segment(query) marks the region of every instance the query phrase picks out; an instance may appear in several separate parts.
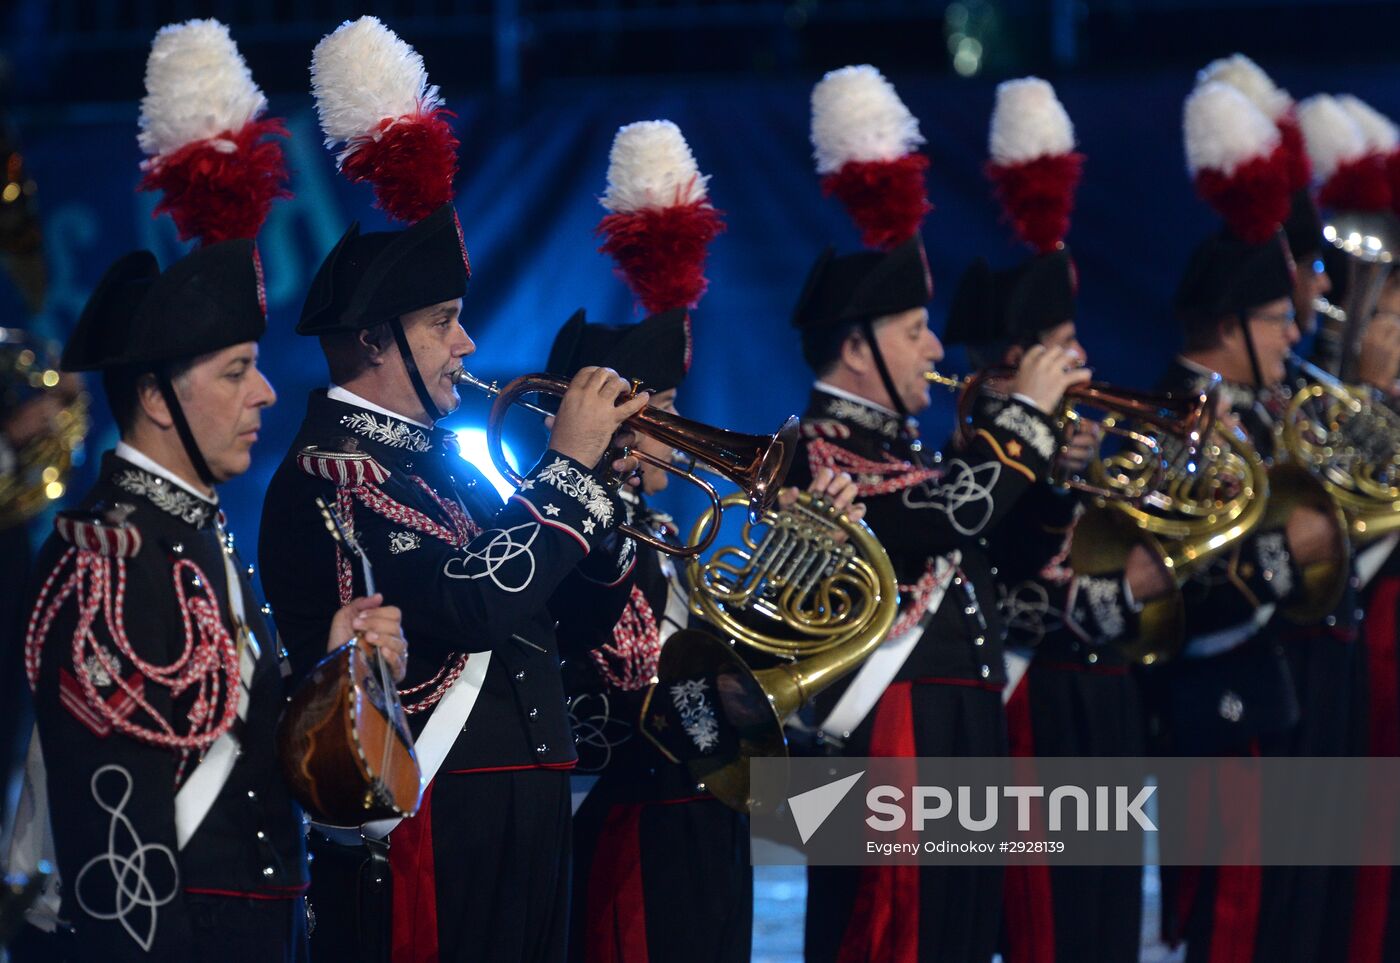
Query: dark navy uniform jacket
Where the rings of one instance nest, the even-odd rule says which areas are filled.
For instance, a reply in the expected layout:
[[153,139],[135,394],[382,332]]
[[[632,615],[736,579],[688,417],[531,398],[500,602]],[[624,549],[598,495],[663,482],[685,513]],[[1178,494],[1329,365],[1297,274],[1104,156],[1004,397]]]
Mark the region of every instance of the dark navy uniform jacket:
[[[338,504],[372,563],[377,586],[388,604],[400,606],[409,650],[408,676],[400,687],[410,708],[441,689],[464,654],[491,652],[488,671],[469,720],[441,766],[443,772],[542,767],[569,768],[577,761],[562,687],[555,627],[559,621],[615,623],[630,591],[635,545],[615,532],[621,516],[620,500],[588,468],[549,450],[506,504],[483,475],[458,456],[452,434],[330,398],[320,389],[312,393],[301,429],[267,489],[259,545],[263,580],[298,678],[322,656],[329,621],[344,597],[365,591],[359,564],[345,560],[325,530],[314,499]],[[422,710],[408,717],[417,733],[430,713]],[[330,455],[317,458],[301,457],[308,445]],[[335,454],[355,456],[359,461],[336,461]]]
[[[27,662],[36,686],[37,713],[63,897],[62,915],[73,923],[84,958],[186,960],[193,950],[186,894],[284,900],[301,895],[307,881],[301,813],[285,789],[274,754],[274,730],[285,696],[276,640],[264,621],[245,568],[221,534],[219,507],[109,451],[82,507],[118,506],[126,521],[101,524],[62,516],[38,557],[41,594],[35,603]],[[180,741],[221,730],[242,687],[238,667],[246,649],[252,668],[246,708],[229,726],[241,746],[229,776],[183,849],[176,840],[176,793],[187,786],[205,750]],[[255,643],[240,643],[228,592],[226,552],[240,583],[245,620]]]

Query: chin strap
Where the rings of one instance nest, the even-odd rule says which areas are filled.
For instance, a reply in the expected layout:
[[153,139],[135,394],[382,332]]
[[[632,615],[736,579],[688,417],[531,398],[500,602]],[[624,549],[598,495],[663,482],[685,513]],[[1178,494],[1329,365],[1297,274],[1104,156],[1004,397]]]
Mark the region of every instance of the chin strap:
[[896,389],[882,353],[875,338],[873,323],[870,319],[864,319],[860,323],[862,333],[870,348],[881,380],[890,398],[892,406],[904,422],[909,422],[912,416],[904,404],[900,395]]
[[161,365],[153,373],[157,386],[166,404],[178,436],[195,472],[201,480],[212,488],[217,483],[197,444],[182,407],[179,402],[167,366]]
[[436,423],[445,416],[437,407],[421,376],[400,319],[396,317],[390,321],[390,326],[412,386],[430,422]]
[[1249,324],[1249,319],[1245,313],[1241,313],[1240,320],[1244,340],[1255,384],[1256,392],[1263,392],[1266,388],[1259,363]]

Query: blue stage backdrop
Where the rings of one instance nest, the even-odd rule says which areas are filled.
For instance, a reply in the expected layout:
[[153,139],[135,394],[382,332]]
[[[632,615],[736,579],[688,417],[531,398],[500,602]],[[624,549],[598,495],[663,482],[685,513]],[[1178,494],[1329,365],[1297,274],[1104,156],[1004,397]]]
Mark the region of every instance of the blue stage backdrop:
[[[542,367],[556,329],[581,305],[595,321],[623,322],[639,315],[594,238],[610,140],[618,126],[639,119],[670,118],[683,129],[730,227],[712,246],[709,293],[694,316],[695,362],[679,403],[685,413],[711,423],[748,431],[768,430],[802,407],[810,381],[787,318],[806,271],[827,242],[849,251],[858,241],[837,203],[821,197],[809,158],[807,83],[738,80],[696,83],[654,80],[563,85],[512,99],[446,90],[463,143],[457,201],[475,274],[465,302],[465,325],[478,346],[467,366],[477,375],[503,379]],[[1192,246],[1214,224],[1183,173],[1179,110],[1193,77],[1181,74],[1101,76],[1056,81],[1088,159],[1070,239],[1081,275],[1080,328],[1098,377],[1135,386],[1149,386],[1177,342],[1168,308],[1175,280]],[[138,156],[135,105],[16,114],[31,170],[39,184],[51,285],[47,312],[30,323],[56,338],[66,335],[94,283],[112,260],[133,247],[149,247],[167,264],[182,251],[167,220],[152,220],[153,198],[136,193]],[[316,342],[292,334],[307,283],[322,257],[354,218],[373,230],[385,224],[364,187],[345,184],[324,149],[308,97],[275,101],[273,109],[290,120],[294,199],[276,204],[260,241],[268,288],[271,329],[262,343],[263,367],[278,390],[250,474],[225,486],[224,501],[242,544],[254,544],[263,488],[300,422],[306,393],[327,380]],[[936,208],[923,228],[936,288],[932,311],[938,331],[960,272],[977,253],[1004,267],[1025,255],[1010,239],[981,173],[994,86],[990,81],[896,76],[892,78],[922,125],[932,163],[928,189]],[[1392,116],[1400,113],[1400,72],[1317,70],[1276,75],[1298,97],[1320,90],[1355,92]],[[947,434],[949,406],[943,398],[925,420],[932,436]],[[93,457],[114,442],[104,411],[87,449]],[[470,397],[454,424],[478,423],[485,406]],[[513,441],[518,451],[538,447],[543,436],[527,432]],[[667,495],[682,516],[695,502]],[[963,360],[954,354],[943,367],[959,371]]]

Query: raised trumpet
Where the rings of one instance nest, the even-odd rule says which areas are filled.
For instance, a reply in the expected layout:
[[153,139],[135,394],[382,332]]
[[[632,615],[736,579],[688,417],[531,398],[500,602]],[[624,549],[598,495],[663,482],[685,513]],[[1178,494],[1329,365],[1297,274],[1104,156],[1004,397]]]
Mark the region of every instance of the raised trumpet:
[[[1095,381],[1073,386],[1066,391],[1056,418],[1063,431],[1082,418],[1080,407],[1094,411],[1106,434],[1123,440],[1123,449],[1108,458],[1101,452],[1091,465],[1088,477],[1055,468],[1055,484],[1108,499],[1139,503],[1161,488],[1174,468],[1194,462],[1213,427],[1221,381],[1218,374],[1198,393],[1180,398],[1147,393]],[[959,432],[965,432],[976,397],[989,380],[1010,376],[1016,369],[1009,366],[995,366],[972,375],[955,378],[932,370],[924,375],[929,382],[956,392]]]
[[[710,426],[666,412],[647,407],[623,423],[635,433],[654,438],[739,486],[746,493],[751,517],[756,521],[774,504],[795,452],[799,420],[792,415],[771,435],[746,434]],[[554,412],[522,400],[529,395],[547,395],[562,398],[569,386],[569,380],[543,373],[524,375],[499,388],[495,382],[484,382],[460,367],[451,374],[455,383],[471,386],[494,398],[486,429],[487,450],[496,469],[517,487],[524,480],[504,455],[502,429],[507,410],[517,405],[548,417]],[[715,488],[692,471],[677,467],[671,460],[657,458],[634,448],[626,454],[696,485],[710,499],[711,523],[689,543],[681,545],[663,539],[646,530],[626,524],[618,526],[625,534],[662,552],[688,558],[704,552],[717,537],[723,502]],[[641,383],[633,382],[631,396],[643,390]]]

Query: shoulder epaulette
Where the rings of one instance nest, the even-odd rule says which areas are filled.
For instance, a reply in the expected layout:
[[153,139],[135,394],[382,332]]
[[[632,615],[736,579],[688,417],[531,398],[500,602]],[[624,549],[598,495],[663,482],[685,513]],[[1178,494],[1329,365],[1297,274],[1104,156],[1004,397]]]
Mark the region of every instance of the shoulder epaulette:
[[367,485],[381,485],[390,477],[390,472],[369,454],[362,452],[339,452],[308,446],[297,454],[297,464],[307,474],[329,481],[338,486],[355,488]]
[[100,504],[89,510],[72,510],[59,513],[54,524],[56,532],[64,541],[80,550],[110,557],[134,558],[140,550],[142,542],[139,530],[126,520],[135,509],[127,504],[106,506]]
[[809,439],[840,439],[849,438],[851,434],[849,426],[837,420],[825,419],[817,419],[813,420],[804,420],[801,424],[801,429],[803,436]]

